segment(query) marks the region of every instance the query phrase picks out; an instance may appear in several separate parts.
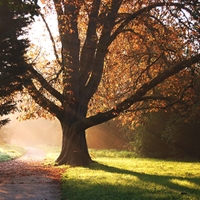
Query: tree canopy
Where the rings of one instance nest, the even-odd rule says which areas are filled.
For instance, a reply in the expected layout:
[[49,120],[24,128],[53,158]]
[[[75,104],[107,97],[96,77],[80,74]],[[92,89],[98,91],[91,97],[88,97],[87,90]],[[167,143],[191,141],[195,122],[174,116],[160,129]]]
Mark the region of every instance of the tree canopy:
[[[193,94],[191,83],[199,73],[199,63],[200,59],[199,48],[200,33],[199,28],[200,6],[198,1],[176,1],[170,0],[152,1],[144,0],[140,1],[118,0],[56,0],[48,1],[42,0],[44,10],[40,10],[40,14],[46,25],[52,43],[56,61],[42,66],[41,63],[27,66],[23,84],[25,89],[36,103],[32,109],[27,109],[30,113],[29,117],[37,115],[44,116],[48,112],[59,119],[63,130],[63,140],[61,153],[57,160],[58,164],[88,164],[91,159],[88,152],[85,136],[85,130],[90,127],[104,122],[121,115],[125,118],[131,112],[131,121],[135,118],[137,111],[142,109],[149,110],[170,105],[174,105],[182,100],[186,94]],[[45,19],[49,13],[54,11],[56,16],[59,39],[55,39],[52,33],[55,28],[49,26]],[[179,83],[181,76],[184,83],[180,88]],[[60,45],[55,44],[58,40]],[[22,108],[27,106],[22,104]]]

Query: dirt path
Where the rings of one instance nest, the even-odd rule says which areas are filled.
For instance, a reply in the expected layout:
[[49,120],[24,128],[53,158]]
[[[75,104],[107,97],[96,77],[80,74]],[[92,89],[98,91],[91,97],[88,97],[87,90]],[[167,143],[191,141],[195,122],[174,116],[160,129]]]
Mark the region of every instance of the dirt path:
[[40,163],[44,158],[45,155],[43,151],[35,148],[26,148],[28,152],[24,156],[18,159],[7,162],[0,163],[0,200],[57,200],[61,200],[60,185],[60,174],[61,170],[55,167],[49,166],[44,166]]

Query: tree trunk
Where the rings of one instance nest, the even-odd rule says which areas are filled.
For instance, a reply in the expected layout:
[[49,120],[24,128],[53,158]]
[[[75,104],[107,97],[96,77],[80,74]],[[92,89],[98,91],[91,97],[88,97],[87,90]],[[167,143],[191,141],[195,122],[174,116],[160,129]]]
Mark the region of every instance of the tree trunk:
[[[63,122],[61,122],[62,130],[62,146],[60,154],[56,161],[58,165],[66,164],[78,166],[88,166],[90,163],[92,161],[88,151],[88,148],[85,135],[85,130],[80,132],[77,132],[73,125],[84,116],[85,118],[86,109],[80,109],[79,110],[80,106],[76,106],[76,109],[69,109],[71,110],[70,114],[66,114],[65,119],[67,119]],[[71,112],[74,111],[74,114]]]
[[66,164],[80,166],[88,166],[90,163],[91,162],[91,158],[89,154],[85,136],[85,131],[84,131],[80,133],[75,132],[69,129],[68,132],[64,131],[63,134],[63,139],[61,152],[59,156],[56,161],[58,165]]

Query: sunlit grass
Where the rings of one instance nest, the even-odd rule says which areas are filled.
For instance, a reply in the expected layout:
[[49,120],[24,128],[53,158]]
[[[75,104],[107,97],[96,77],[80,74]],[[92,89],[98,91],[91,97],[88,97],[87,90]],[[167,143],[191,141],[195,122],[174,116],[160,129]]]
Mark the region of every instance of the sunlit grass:
[[19,157],[23,155],[24,153],[25,155],[26,150],[21,147],[20,147],[13,145],[4,145],[0,146],[0,162],[11,160]]
[[133,152],[127,151],[116,151],[115,149],[107,150],[98,150],[90,149],[89,151],[92,158],[93,159],[100,157],[115,158],[135,158],[136,156],[137,155]]
[[126,152],[108,151],[93,151],[92,149],[91,153],[95,161],[89,168],[77,167],[66,167],[67,169],[62,179],[63,183],[62,187],[63,195],[63,199],[72,200],[96,199],[101,200],[141,200],[143,199],[148,200],[152,199],[167,200],[198,200],[200,196],[200,163],[196,162],[180,162],[159,160],[153,159],[137,158],[129,154],[131,152]]
[[55,161],[58,156],[59,156],[60,148],[61,147],[53,146],[40,146],[42,145],[38,146],[38,148],[42,149],[45,153],[45,158],[43,162],[44,165],[51,165],[55,164]]

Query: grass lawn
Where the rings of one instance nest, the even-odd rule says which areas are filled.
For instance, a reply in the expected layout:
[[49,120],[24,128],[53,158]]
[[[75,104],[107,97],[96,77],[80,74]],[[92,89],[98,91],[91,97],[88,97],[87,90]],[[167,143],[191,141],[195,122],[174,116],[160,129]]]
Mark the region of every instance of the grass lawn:
[[200,163],[196,162],[180,162],[161,160],[141,158],[135,158],[133,153],[128,152],[106,151],[96,151],[92,150],[91,154],[95,162],[89,168],[77,167],[72,167],[66,166],[66,171],[63,175],[62,180],[63,184],[62,185],[63,200],[155,200],[153,199],[162,200],[200,200]]
[[25,149],[22,148],[14,145],[4,145],[0,146],[0,162],[11,160],[16,158],[19,157],[25,153]]

